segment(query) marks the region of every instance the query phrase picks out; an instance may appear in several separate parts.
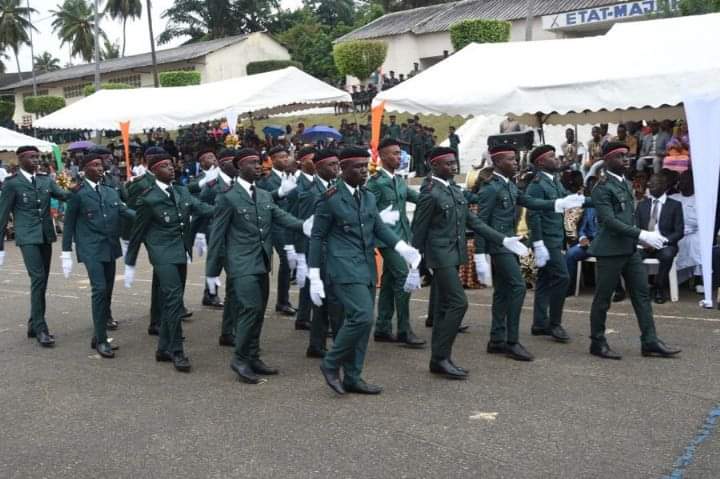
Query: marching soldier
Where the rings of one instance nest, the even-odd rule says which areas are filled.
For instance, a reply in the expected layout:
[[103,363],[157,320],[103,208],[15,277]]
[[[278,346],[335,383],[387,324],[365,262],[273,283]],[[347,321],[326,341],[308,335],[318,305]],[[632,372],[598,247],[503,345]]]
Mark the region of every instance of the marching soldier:
[[[487,244],[483,238],[476,239],[476,253],[475,257],[476,269],[480,282],[487,284],[490,272],[484,253],[491,254],[493,265],[492,270],[495,287],[493,293],[491,337],[487,347],[488,354],[503,354],[512,359],[520,361],[532,361],[533,357],[519,342],[519,324],[526,288],[517,258],[504,247],[494,244]],[[494,170],[492,176],[478,192],[479,218],[497,231],[510,236],[515,235],[517,224],[516,205],[539,210],[561,212],[568,208],[583,206],[584,197],[580,195],[570,195],[554,200],[542,200],[530,197],[520,192],[512,180],[517,170],[516,149],[511,146],[501,146],[490,149]]]
[[125,258],[125,286],[130,288],[134,279],[136,261],[141,241],[145,244],[157,280],[159,308],[161,313],[158,347],[156,353],[156,361],[172,361],[176,370],[189,373],[191,367],[190,359],[184,354],[182,328],[183,300],[188,262],[191,258],[193,239],[191,233],[191,216],[212,215],[213,208],[203,203],[191,195],[185,187],[173,185],[175,173],[171,158],[167,153],[161,154],[155,152],[148,161],[148,167],[154,176],[154,183],[141,192],[137,201],[136,218]]
[[115,260],[122,255],[119,239],[121,227],[121,217],[132,220],[135,216],[134,212],[126,207],[116,189],[104,184],[104,152],[99,149],[85,154],[79,164],[84,173],[84,178],[74,189],[68,201],[64,225],[62,262],[65,278],[69,277],[72,267],[72,243],[75,242],[78,261],[85,264],[92,290],[92,315],[94,332],[90,346],[103,357],[112,359],[116,346],[108,342],[107,332],[111,324],[110,309],[115,278],[116,265]]
[[[421,258],[419,252],[402,240],[383,222],[377,209],[374,196],[363,187],[367,179],[369,154],[365,148],[347,147],[340,154],[342,177],[335,186],[326,191],[316,208],[309,251],[310,296],[314,304],[319,306],[325,297],[324,282],[321,278],[320,269],[323,258],[323,245],[326,244],[327,277],[332,286],[334,294],[344,310],[344,319],[331,350],[324,357],[320,368],[327,383],[338,395],[347,392],[365,394],[380,394],[382,387],[364,382],[361,375],[373,319],[376,274],[375,259],[376,237],[389,247],[393,247],[413,268],[417,268]],[[345,374],[340,380],[340,368]]]
[[16,245],[20,248],[26,268],[31,280],[31,292],[30,296],[31,310],[27,334],[28,338],[36,338],[41,347],[52,347],[55,343],[54,336],[50,334],[45,316],[46,304],[46,292],[51,260],[52,244],[57,240],[54,223],[50,210],[50,199],[54,198],[64,202],[71,193],[62,189],[46,174],[37,171],[40,163],[40,152],[35,146],[22,146],[16,151],[19,167],[17,173],[4,181],[0,197],[0,268],[4,261],[4,232],[11,212],[14,216]]
[[488,241],[498,245],[504,245],[509,253],[527,255],[527,250],[516,237],[507,237],[491,228],[469,211],[462,190],[452,181],[457,171],[457,161],[455,152],[452,148],[435,147],[429,155],[432,175],[421,191],[412,226],[413,245],[417,247],[424,256],[427,267],[433,270],[433,291],[434,295],[432,343],[432,354],[430,364],[430,372],[452,379],[467,379],[468,371],[454,363],[451,356],[454,341],[468,306],[467,299],[458,275],[458,267],[466,262],[466,227],[471,229]]
[[212,293],[218,283],[221,269],[225,269],[235,297],[237,322],[235,333],[235,353],[231,365],[241,381],[254,385],[260,382],[260,375],[278,375],[278,370],[267,365],[259,356],[259,344],[269,292],[269,274],[272,263],[272,230],[274,225],[298,231],[302,229],[303,223],[281,209],[273,200],[272,194],[255,186],[261,171],[260,154],[255,150],[247,148],[239,151],[234,164],[238,171],[238,182],[227,188],[216,197],[216,211],[211,232],[206,269],[207,282]]
[[[382,283],[378,299],[378,314],[375,326],[374,338],[375,342],[398,342],[411,348],[422,348],[425,344],[425,340],[418,338],[412,330],[410,323],[410,294],[403,289],[409,272],[406,263],[399,254],[379,241],[378,246],[383,259]],[[400,164],[401,152],[399,141],[387,137],[379,145],[381,165],[368,182],[367,189],[375,195],[377,208],[387,215],[395,215],[397,222],[391,227],[398,237],[410,243],[411,230],[406,211],[406,201],[417,203],[418,193],[408,187],[403,178],[394,173]],[[397,336],[392,335],[392,319],[395,312],[397,316]]]
[[605,336],[606,321],[612,295],[621,275],[624,279],[641,332],[641,352],[643,356],[674,356],[682,351],[669,346],[657,337],[653,317],[646,271],[637,248],[638,241],[656,249],[662,248],[668,241],[659,232],[641,230],[634,225],[634,199],[631,186],[624,177],[628,162],[628,148],[624,143],[610,142],[605,145],[603,158],[606,175],[598,181],[592,193],[592,199],[598,218],[598,232],[589,249],[590,254],[597,258],[597,283],[591,309],[591,354],[606,359],[621,359],[621,355],[610,349]]

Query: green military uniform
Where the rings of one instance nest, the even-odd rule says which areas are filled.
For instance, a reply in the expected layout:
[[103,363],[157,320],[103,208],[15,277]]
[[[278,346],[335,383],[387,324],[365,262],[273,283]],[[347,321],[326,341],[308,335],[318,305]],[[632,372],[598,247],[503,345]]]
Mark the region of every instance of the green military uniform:
[[0,192],[0,251],[4,251],[4,233],[10,214],[14,217],[16,245],[20,248],[27,271],[31,281],[31,293],[30,297],[31,309],[28,332],[29,336],[33,337],[42,331],[49,331],[45,317],[46,303],[46,292],[51,260],[52,244],[57,240],[54,223],[50,210],[50,199],[54,198],[64,202],[71,193],[62,189],[46,174],[37,173],[29,180],[21,169],[17,174],[6,179]]
[[605,326],[612,295],[621,274],[624,278],[641,332],[641,340],[643,344],[655,343],[657,339],[650,300],[647,273],[637,246],[640,229],[634,225],[634,199],[631,185],[624,179],[607,172],[605,176],[599,180],[592,192],[592,201],[596,211],[598,220],[598,233],[591,243],[588,253],[597,258],[597,282],[591,310],[591,338],[593,342],[605,342]]
[[456,151],[458,162],[460,162],[459,151],[460,137],[455,133],[449,135],[448,139],[450,148],[451,148]]
[[427,267],[433,270],[433,289],[436,294],[433,307],[432,359],[438,361],[450,358],[454,341],[468,306],[467,299],[458,275],[459,266],[467,262],[466,228],[470,229],[494,247],[501,246],[505,236],[491,228],[468,210],[467,203],[462,191],[457,185],[433,177],[421,190],[412,225],[412,243],[423,255]]
[[401,137],[401,126],[396,123],[392,123],[387,126],[386,134],[386,138],[387,137],[394,139],[400,139]]
[[360,380],[370,332],[372,328],[375,293],[376,274],[375,257],[376,238],[389,247],[395,246],[400,239],[380,218],[376,205],[375,196],[362,187],[356,189],[354,196],[345,181],[339,180],[335,186],[329,189],[317,204],[314,219],[314,224],[309,246],[309,268],[320,268],[324,257],[326,261],[327,277],[335,296],[344,309],[344,319],[331,350],[323,358],[323,367],[332,370],[344,369],[344,385],[355,386]]
[[[271,232],[274,225],[298,231],[302,229],[302,222],[281,209],[273,200],[271,193],[252,186],[255,198],[247,192],[241,181],[227,188],[215,198],[216,212],[212,226],[206,268],[206,277],[218,277],[222,268],[225,268],[235,296],[235,304],[238,309],[235,333],[235,356],[238,361],[249,362],[259,359],[259,343],[269,291],[268,277],[272,263],[272,237]],[[225,255],[224,251],[233,251]]]
[[426,158],[428,151],[426,138],[423,132],[414,132],[410,140],[410,145],[411,153],[414,165],[414,170],[418,177],[424,177],[427,171],[426,162]]
[[[517,257],[501,244],[492,243],[488,244],[481,236],[475,239],[476,254],[490,254],[492,258],[492,267],[494,288],[493,293],[491,339],[493,343],[517,344],[519,340],[519,326],[521,311],[526,291],[525,281],[522,275]],[[478,217],[491,227],[506,236],[515,236],[517,227],[516,205],[546,211],[554,211],[554,201],[541,200],[522,194],[514,183],[495,172],[490,179],[479,189],[477,201],[479,205]]]
[[[378,247],[383,258],[383,265],[382,282],[378,300],[378,314],[375,329],[376,334],[381,333],[392,334],[392,319],[395,311],[397,315],[397,329],[398,335],[407,335],[411,330],[409,319],[409,308],[410,294],[403,289],[409,270],[405,261],[390,245],[386,245],[379,241]],[[410,243],[411,230],[406,210],[406,202],[417,203],[419,195],[416,191],[409,189],[404,179],[397,175],[392,174],[381,168],[369,179],[367,189],[375,195],[377,208],[381,211],[392,205],[392,211],[399,211],[399,220],[395,225],[390,227],[400,239]]]
[[204,179],[206,175],[206,170],[201,170],[198,175],[197,175],[190,180],[187,185],[187,188],[190,193],[195,196],[199,196],[203,188],[200,185],[200,181]]
[[[298,177],[297,187],[288,194],[288,212],[300,219],[304,220],[310,217],[301,217],[300,210],[300,200],[313,187],[313,179],[307,177],[303,172]],[[309,291],[307,284],[299,285],[299,298],[296,322],[310,324],[311,320],[312,303],[309,296]],[[286,239],[293,239],[287,243],[294,246],[296,253],[301,254],[306,254],[306,249],[305,247],[306,237],[300,232],[293,234],[286,232]]]
[[98,184],[96,190],[87,180],[83,180],[74,190],[67,203],[64,226],[63,242],[63,251],[72,251],[72,243],[75,242],[78,262],[84,263],[90,280],[92,295],[92,316],[94,328],[94,336],[99,344],[107,342],[106,324],[109,320],[116,266],[115,260],[122,255],[119,239],[121,228],[121,218],[134,219],[135,213],[124,204],[117,190],[103,184]]
[[160,330],[158,346],[158,352],[177,353],[183,351],[181,319],[188,257],[191,257],[194,238],[191,234],[191,217],[213,214],[213,208],[201,202],[190,194],[185,187],[173,185],[168,187],[167,193],[155,182],[141,193],[136,202],[136,217],[125,261],[128,266],[135,266],[141,242],[145,244],[157,280],[159,308],[161,312]]

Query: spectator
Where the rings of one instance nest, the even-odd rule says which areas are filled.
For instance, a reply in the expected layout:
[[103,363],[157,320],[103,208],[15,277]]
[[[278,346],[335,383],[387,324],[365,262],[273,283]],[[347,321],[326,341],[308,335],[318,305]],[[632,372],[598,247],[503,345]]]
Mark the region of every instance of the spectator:
[[386,136],[393,139],[397,139],[401,138],[402,129],[397,123],[397,119],[396,115],[390,115],[390,123],[387,127]]
[[681,140],[677,138],[672,138],[667,144],[667,155],[663,161],[663,168],[681,173],[687,170],[690,166],[690,160],[689,145],[683,144]]
[[667,144],[671,138],[672,123],[667,120],[662,122],[662,127],[656,120],[649,123],[650,132],[643,137],[640,153],[640,157],[637,164],[637,168],[640,172],[652,165],[653,171],[657,174],[662,168],[662,164],[666,151]]
[[563,169],[579,170],[582,157],[579,151],[582,144],[576,141],[574,129],[568,128],[565,133],[566,141],[561,146],[561,158]]
[[582,169],[584,175],[586,179],[590,177],[599,177],[598,171],[603,166],[602,155],[602,150],[603,140],[602,131],[599,126],[594,126],[591,131],[592,137],[588,143],[587,154],[588,152],[588,158],[584,163]]
[[671,195],[670,198],[680,202],[682,206],[684,225],[684,236],[678,243],[678,253],[676,259],[676,264],[678,272],[682,271],[689,268],[693,268],[692,274],[696,276],[701,276],[701,260],[699,231],[693,180],[692,170],[690,169],[680,174],[678,185],[679,193]]
[[500,123],[499,130],[501,134],[505,133],[520,132],[522,128],[518,121],[514,120],[510,120],[509,118],[506,118]]
[[620,142],[624,144],[628,147],[628,156],[631,158],[636,158],[638,151],[638,141],[636,137],[628,134],[627,126],[621,123],[617,128],[617,135],[610,140],[613,141]]

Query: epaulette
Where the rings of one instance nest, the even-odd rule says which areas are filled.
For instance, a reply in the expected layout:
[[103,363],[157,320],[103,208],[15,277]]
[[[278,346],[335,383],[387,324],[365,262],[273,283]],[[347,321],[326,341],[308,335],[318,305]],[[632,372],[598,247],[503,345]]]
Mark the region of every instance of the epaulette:
[[325,198],[329,198],[336,194],[338,190],[336,186],[332,186],[325,191],[323,195]]
[[78,192],[84,185],[84,182],[79,182],[71,188],[70,187],[70,191],[74,192]]
[[153,189],[153,187],[152,186],[145,189],[141,192],[140,192],[139,196],[143,196],[145,195]]
[[225,193],[229,191],[233,188],[234,185],[232,183],[228,185],[225,185],[223,189],[222,190],[223,193]]

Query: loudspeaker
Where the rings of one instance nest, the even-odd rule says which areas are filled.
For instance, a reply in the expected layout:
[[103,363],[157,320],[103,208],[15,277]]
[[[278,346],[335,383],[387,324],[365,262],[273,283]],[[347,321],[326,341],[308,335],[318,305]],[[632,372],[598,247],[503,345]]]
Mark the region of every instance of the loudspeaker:
[[511,145],[521,151],[528,151],[533,148],[535,131],[529,128],[527,131],[492,135],[488,137],[488,148],[490,149],[499,146],[504,146]]

